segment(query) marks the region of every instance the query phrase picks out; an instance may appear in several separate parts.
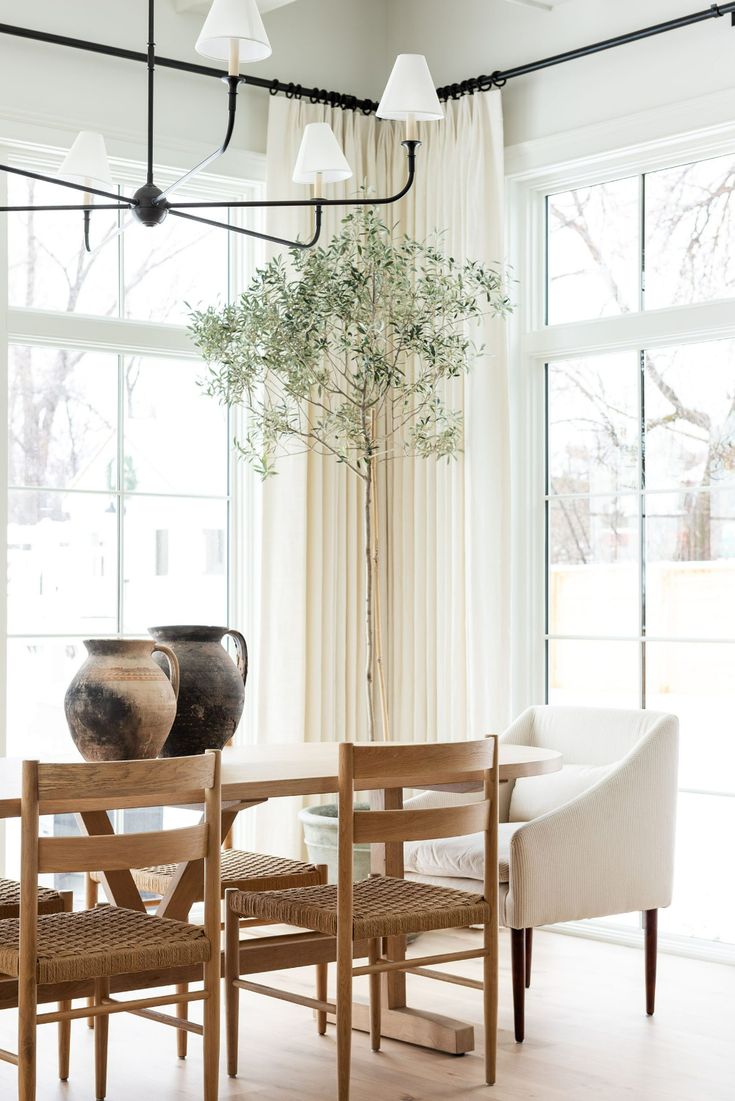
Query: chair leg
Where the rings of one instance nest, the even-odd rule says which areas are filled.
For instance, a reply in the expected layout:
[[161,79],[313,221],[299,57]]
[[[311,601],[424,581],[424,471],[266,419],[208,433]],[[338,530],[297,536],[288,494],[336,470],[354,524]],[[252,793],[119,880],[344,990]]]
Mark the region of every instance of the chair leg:
[[[380,1049],[381,1037],[381,976],[378,972],[369,976],[369,1007],[371,1050],[377,1053]],[[371,965],[377,963],[380,957],[381,938],[372,938],[369,942],[369,953],[368,960]]]
[[515,1040],[520,1044],[524,1039],[525,979],[525,929],[511,929],[511,950]]
[[[188,1033],[183,1029],[178,1029],[176,1033],[177,1043],[177,1054],[180,1059],[185,1059],[187,1055],[187,1047]],[[188,1002],[181,1002],[176,1005],[176,1017],[181,1020],[188,1021]],[[176,984],[176,994],[184,994],[188,993],[189,988],[188,984]]]
[[[97,1101],[104,1101],[106,1096],[109,1022],[109,1015],[105,1014],[95,1017],[95,1094]],[[95,979],[95,1005],[99,1006],[110,993],[110,982],[108,978]]]
[[[67,1081],[69,1076],[71,1032],[71,1020],[59,1021],[58,1028],[58,1073],[60,1081]],[[63,892],[64,904],[64,912],[69,913],[73,912],[73,892]],[[72,1002],[68,1000],[59,1002],[58,1009],[63,1012],[72,1009]]]
[[646,992],[646,1011],[649,1016],[654,1015],[655,1005],[657,961],[657,937],[658,915],[657,909],[653,909],[644,912],[645,943],[645,970]]
[[483,936],[484,948],[487,954],[483,958],[483,1007],[485,1042],[485,1061],[486,1081],[487,1085],[494,1085],[496,1078],[498,1016],[498,933],[497,922],[485,923]]
[[218,1101],[219,1091],[220,1019],[220,954],[217,950],[215,960],[205,965],[205,986],[210,994],[203,1004],[203,1091],[204,1101]]
[[[98,903],[98,885],[96,881],[92,879],[90,874],[86,872],[85,879],[85,909],[90,910],[95,908]],[[95,1026],[95,1018],[89,1017],[87,1020],[87,1026],[89,1030],[93,1030]],[[94,1006],[94,998],[89,998],[87,1003],[89,1007]]]
[[527,989],[531,987],[532,959],[533,928],[526,928],[525,933],[525,988]]
[[36,1101],[36,1031],[37,993],[34,981],[24,981],[20,978],[19,984],[18,1027],[18,1101]]
[[[326,1001],[328,996],[328,964],[318,964],[316,967],[316,996],[318,1000]],[[319,1035],[325,1035],[327,1030],[327,1012],[317,1011],[316,1015],[317,1025],[317,1030]],[[319,881],[322,885],[328,883],[328,869],[326,865],[318,865]]]
[[338,939],[337,952],[337,987],[336,1008],[338,1101],[349,1101],[350,1091],[352,1025],[352,976],[353,960],[351,939],[340,945]]
[[[328,994],[328,964],[322,963],[316,965],[316,999],[322,1001],[326,1001]],[[327,1013],[323,1011],[318,1010],[316,1014],[317,1024],[317,1030],[319,1035],[325,1035],[327,1030]]]
[[240,991],[233,985],[239,974],[239,916],[231,910],[226,894],[225,901],[225,995],[227,1072],[230,1077],[236,1077],[238,1066],[239,997]]

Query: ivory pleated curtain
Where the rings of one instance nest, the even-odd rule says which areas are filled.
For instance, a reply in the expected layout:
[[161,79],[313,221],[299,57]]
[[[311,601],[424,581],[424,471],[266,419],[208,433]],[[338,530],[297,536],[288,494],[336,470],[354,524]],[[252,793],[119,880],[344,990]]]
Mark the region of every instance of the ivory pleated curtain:
[[[510,491],[507,363],[504,323],[488,319],[475,337],[486,349],[457,391],[465,420],[464,454],[454,463],[400,457],[383,468],[380,511],[385,660],[393,738],[404,740],[460,739],[502,729],[509,717],[510,591]],[[365,739],[362,529],[362,486],[351,472],[328,458],[301,454],[287,458],[263,488],[260,521],[260,621],[253,633],[253,663],[257,686],[257,738],[264,743]],[[489,263],[503,263],[503,137],[500,93],[494,91],[448,103],[446,121],[421,128],[417,184],[398,205],[384,210],[384,219],[418,240],[442,230],[446,247],[456,259],[473,258]],[[267,157],[268,197],[304,196],[304,189],[291,183],[292,168],[305,123],[329,121],[353,170],[353,179],[329,189],[329,196],[353,194],[364,183],[386,194],[398,190],[406,177],[401,125],[276,96],[270,104]],[[256,811],[256,842],[269,851],[297,855],[302,838],[294,807],[279,799]],[[309,216],[275,209],[268,220],[268,233],[310,236]],[[327,212],[325,238],[338,224],[339,212]]]

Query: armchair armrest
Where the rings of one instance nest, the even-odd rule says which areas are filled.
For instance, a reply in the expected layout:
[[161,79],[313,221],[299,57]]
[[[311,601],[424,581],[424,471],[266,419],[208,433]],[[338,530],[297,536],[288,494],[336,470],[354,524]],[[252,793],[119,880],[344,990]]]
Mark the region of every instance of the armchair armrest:
[[515,929],[667,906],[671,902],[678,759],[678,720],[669,715],[654,726],[618,765],[593,787],[562,806],[519,828],[511,840],[509,891],[505,911],[505,923]]

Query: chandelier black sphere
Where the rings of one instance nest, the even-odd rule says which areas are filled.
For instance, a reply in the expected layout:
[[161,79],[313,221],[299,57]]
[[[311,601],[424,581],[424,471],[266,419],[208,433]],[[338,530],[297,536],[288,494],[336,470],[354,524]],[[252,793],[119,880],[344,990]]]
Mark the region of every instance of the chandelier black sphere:
[[146,227],[153,227],[159,225],[167,218],[169,206],[163,195],[162,190],[154,184],[146,183],[135,192],[133,198],[136,204],[131,207],[131,213],[136,220]]

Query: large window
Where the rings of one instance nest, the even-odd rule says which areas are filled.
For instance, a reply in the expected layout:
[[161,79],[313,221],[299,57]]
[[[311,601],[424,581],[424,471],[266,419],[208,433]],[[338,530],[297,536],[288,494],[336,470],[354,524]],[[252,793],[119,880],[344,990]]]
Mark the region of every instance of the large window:
[[580,184],[539,187],[526,193],[539,230],[529,263],[545,274],[543,289],[537,281],[537,316],[526,315],[531,395],[546,411],[544,523],[534,529],[538,546],[545,546],[544,680],[548,702],[658,709],[678,714],[681,726],[680,792],[674,905],[661,916],[663,934],[735,944],[735,888],[723,870],[728,837],[735,836],[735,678],[735,361],[735,151],[634,172],[632,163],[597,183],[585,166]]
[[[62,708],[65,689],[85,657],[84,638],[102,635],[141,636],[153,623],[228,623],[236,611],[233,578],[233,495],[230,442],[234,430],[224,409],[201,392],[202,369],[183,327],[192,307],[226,301],[252,259],[222,231],[172,220],[153,230],[127,224],[113,212],[96,212],[92,218],[93,252],[84,252],[80,214],[37,213],[9,215],[7,223],[8,315],[9,342],[7,352],[8,462],[7,755],[56,755],[72,748]],[[54,189],[16,177],[9,184],[10,202],[60,201]],[[12,872],[17,861],[17,837],[9,830],[7,864]],[[205,190],[233,192],[233,184],[208,178]],[[140,168],[121,166],[121,184],[140,176]],[[47,830],[66,831],[71,824],[60,818],[46,822]]]

